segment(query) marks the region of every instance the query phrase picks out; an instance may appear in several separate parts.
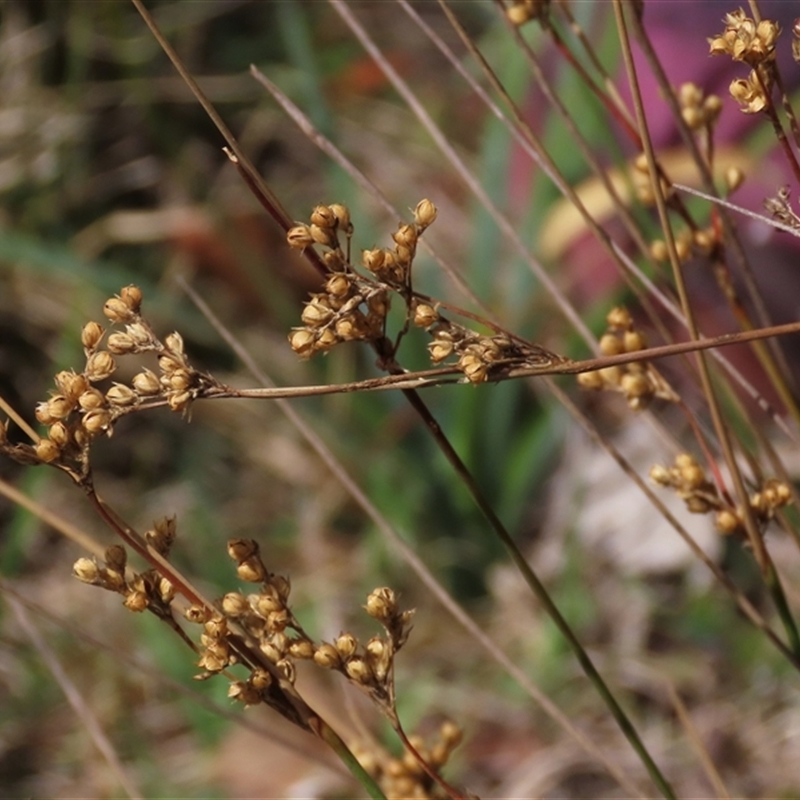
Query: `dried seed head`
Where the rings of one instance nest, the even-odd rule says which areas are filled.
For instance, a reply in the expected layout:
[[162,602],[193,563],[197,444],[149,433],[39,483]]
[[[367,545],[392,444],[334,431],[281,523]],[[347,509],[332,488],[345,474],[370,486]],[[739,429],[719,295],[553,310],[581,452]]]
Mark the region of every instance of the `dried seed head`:
[[106,317],[111,321],[115,323],[126,323],[132,321],[135,315],[128,305],[119,297],[115,296],[107,300],[104,305],[103,312]]
[[439,319],[438,313],[433,306],[425,303],[417,303],[414,308],[414,317],[413,322],[417,327],[427,328],[436,323]]
[[[185,352],[185,347],[183,337],[177,332],[172,332],[165,338],[165,345],[171,353],[181,359]],[[184,366],[181,362],[179,366]]]
[[208,621],[211,615],[211,611],[204,606],[196,605],[192,605],[185,609],[184,616],[189,622],[197,624],[202,624]]
[[72,402],[76,401],[79,395],[89,387],[88,382],[84,375],[79,375],[71,370],[64,370],[55,375],[54,380],[59,392]]
[[63,395],[55,395],[46,403],[46,409],[40,416],[53,421],[64,419],[69,416],[74,407],[74,403],[69,400]]
[[380,273],[386,262],[387,252],[382,249],[374,249],[370,250],[364,250],[362,253],[362,264],[367,270],[375,274]]
[[114,383],[105,395],[106,399],[111,405],[119,407],[127,407],[136,404],[139,400],[138,395],[129,387],[120,383]]
[[311,233],[309,226],[304,224],[300,224],[289,229],[287,233],[287,242],[290,247],[298,249],[304,249],[314,243],[314,239]]
[[333,311],[326,296],[322,295],[315,295],[304,307],[301,317],[303,322],[311,327],[320,327],[330,320],[333,316]]
[[313,659],[316,664],[321,667],[331,669],[335,669],[340,668],[342,663],[340,655],[334,646],[327,643],[323,643],[314,651]]
[[345,666],[345,671],[348,677],[356,683],[363,685],[368,685],[374,682],[374,675],[369,663],[362,656],[354,656],[346,661]]
[[171,394],[167,398],[167,402],[170,409],[175,412],[186,412],[191,404],[192,398],[191,392],[187,391]]
[[424,199],[419,202],[414,210],[414,222],[423,230],[432,224],[437,217],[438,211],[435,205],[429,199]]
[[401,224],[396,232],[391,236],[398,246],[407,248],[412,256],[418,238],[418,234],[415,226],[407,224]]
[[141,289],[134,285],[130,285],[123,288],[120,292],[119,297],[131,311],[138,314],[140,310],[143,297]]
[[60,450],[57,444],[48,438],[41,438],[34,444],[34,450],[37,457],[44,463],[50,463],[59,458]]
[[624,351],[623,343],[618,336],[612,333],[606,333],[599,339],[599,348],[602,354],[606,356],[611,356],[619,354]]
[[104,407],[106,402],[104,393],[95,388],[89,388],[81,394],[78,400],[78,404],[83,411],[89,411]]
[[100,581],[101,571],[98,565],[93,559],[87,558],[78,558],[73,565],[73,575],[81,581],[88,584],[96,584]]
[[284,606],[282,601],[277,597],[269,593],[264,593],[250,596],[250,603],[253,610],[261,616],[265,618],[277,611],[281,610]]
[[312,225],[327,229],[332,229],[336,227],[338,220],[332,208],[324,205],[318,205],[313,210],[310,217],[310,221]]
[[83,347],[90,351],[94,350],[102,338],[104,333],[103,327],[98,322],[90,321],[83,326],[81,333],[81,340]]
[[633,321],[629,311],[624,306],[618,306],[609,311],[606,318],[607,325],[612,329],[617,330],[627,330],[632,327]]
[[149,600],[145,592],[141,591],[132,591],[127,596],[123,604],[125,607],[134,612],[142,612],[148,608]]
[[[49,427],[48,435],[49,439],[60,449],[66,448],[70,441],[70,432],[66,425],[62,421],[58,421]],[[0,442],[2,439],[2,435],[0,435]]]
[[358,643],[355,637],[349,633],[343,633],[334,641],[334,645],[337,651],[344,661],[355,655],[358,645]]
[[228,541],[227,548],[229,557],[238,563],[240,563],[254,556],[258,556],[259,550],[259,545],[255,540],[251,539],[236,538]]
[[294,658],[307,660],[314,658],[314,648],[313,643],[306,639],[300,639],[291,641],[288,647],[288,654]]
[[148,396],[155,395],[160,392],[160,383],[158,377],[151,371],[146,369],[133,377],[132,384],[134,389],[139,395]]
[[295,328],[289,337],[290,345],[293,351],[302,358],[308,358],[316,351],[316,338],[314,333],[310,330],[306,328]]
[[237,568],[237,576],[243,581],[256,583],[261,582],[266,578],[266,571],[259,558],[254,557],[240,563]]
[[126,333],[115,332],[110,334],[107,340],[107,347],[110,352],[117,355],[122,355],[136,352],[138,348],[137,344],[131,336]]
[[736,532],[740,527],[740,521],[738,516],[732,511],[728,509],[722,509],[716,513],[714,524],[718,531],[724,535],[730,535]]
[[393,590],[387,587],[381,587],[370,593],[367,599],[367,603],[364,607],[370,616],[380,621],[386,621],[395,618],[398,612],[396,596]]
[[310,224],[310,231],[313,241],[326,247],[335,248],[338,244],[335,233],[332,229],[313,224]]
[[232,592],[226,594],[222,600],[222,611],[233,618],[242,616],[250,611],[250,605],[245,597],[241,593]]
[[327,294],[333,297],[342,299],[348,296],[352,287],[352,282],[348,276],[343,273],[337,273],[330,276],[326,283],[325,288]]
[[106,567],[115,571],[121,574],[124,573],[127,562],[127,553],[123,545],[112,545],[106,549],[104,556]]
[[116,364],[111,354],[106,351],[97,351],[88,357],[86,367],[85,374],[89,381],[94,382],[100,381],[110,376],[116,368]]
[[90,436],[94,436],[106,431],[110,432],[111,416],[107,410],[101,408],[97,408],[86,412],[82,419],[82,427]]

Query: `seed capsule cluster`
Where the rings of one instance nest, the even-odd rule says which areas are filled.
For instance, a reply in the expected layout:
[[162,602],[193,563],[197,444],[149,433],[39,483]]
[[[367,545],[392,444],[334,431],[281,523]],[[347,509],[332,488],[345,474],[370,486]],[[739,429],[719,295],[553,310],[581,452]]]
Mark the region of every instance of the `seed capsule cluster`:
[[[413,223],[400,223],[393,236],[394,247],[365,250],[362,254],[361,265],[369,275],[357,272],[350,262],[350,242],[353,231],[349,210],[341,204],[319,205],[314,208],[308,224],[298,224],[287,232],[287,242],[294,248],[302,250],[319,244],[324,250],[322,258],[330,273],[323,292],[312,294],[301,315],[303,326],[294,328],[289,337],[291,348],[304,359],[320,352],[327,352],[339,343],[350,341],[374,341],[383,338],[391,293],[407,291],[419,237],[436,218],[436,207],[428,200],[422,200],[415,209]],[[346,235],[346,249],[341,246],[340,233]]]
[[94,558],[80,558],[73,564],[73,574],[82,582],[121,594],[124,598],[123,605],[132,612],[141,612],[148,609],[160,617],[164,618],[170,615],[170,606],[175,596],[175,589],[169,581],[154,570],[139,573],[127,567],[127,554],[123,545],[113,545],[105,551],[104,565],[100,566]]
[[[630,407],[635,410],[647,408],[654,398],[677,402],[678,398],[660,374],[648,362],[634,362],[624,365],[612,365],[596,371],[582,373],[577,376],[579,385],[584,389],[602,391],[614,391],[624,395]],[[646,348],[647,343],[643,334],[636,330],[630,313],[624,307],[616,307],[607,314],[607,331],[601,338],[599,343],[602,354],[608,356],[637,352]]]
[[[439,797],[441,790],[432,780],[412,753],[407,750],[402,757],[394,757],[374,744],[359,743],[350,748],[359,762],[369,774],[376,778],[387,798],[416,798],[423,800]],[[423,737],[415,734],[408,736],[409,742],[424,762],[437,771],[444,767],[455,749],[462,742],[463,731],[452,721],[446,720],[441,724],[434,737],[426,741]]]
[[[685,503],[690,512],[699,514],[714,513],[715,526],[720,533],[727,535],[744,533],[743,514],[741,509],[731,507],[730,503],[723,499],[716,485],[708,479],[704,470],[692,455],[682,452],[676,458],[672,467],[656,465],[651,468],[650,477],[654,482],[666,487],[672,488]],[[750,495],[749,504],[757,521],[764,527],[774,516],[777,510],[787,505],[791,500],[791,491],[784,482],[774,479],[766,480],[761,488]]]
[[[746,78],[735,79],[729,86],[730,95],[739,103],[741,112],[748,114],[754,114],[764,111],[770,102],[770,95],[774,80],[775,47],[780,31],[780,26],[774,21],[763,19],[758,22],[747,16],[741,8],[736,11],[728,14],[724,18],[725,28],[721,34],[708,40],[711,55],[727,55],[736,60],[748,64],[752,69]],[[797,49],[793,44],[793,53]]]
[[[48,399],[39,403],[35,410],[36,421],[47,427],[47,433],[33,445],[9,445],[5,436],[5,426],[0,434],[0,450],[16,460],[28,463],[49,463],[84,474],[88,469],[88,451],[92,440],[102,434],[111,436],[117,419],[147,403],[165,402],[174,411],[187,412],[193,399],[217,384],[211,377],[198,372],[189,364],[181,334],[171,333],[162,342],[153,332],[148,322],[141,316],[142,292],[137,286],[127,286],[104,304],[104,315],[116,328],[107,331],[99,322],[91,321],[82,326],[81,337],[86,362],[82,371],[65,370],[54,375],[55,388]],[[129,385],[118,382],[103,386],[116,372],[118,357],[152,352],[157,358],[158,373],[145,369],[134,376]]]

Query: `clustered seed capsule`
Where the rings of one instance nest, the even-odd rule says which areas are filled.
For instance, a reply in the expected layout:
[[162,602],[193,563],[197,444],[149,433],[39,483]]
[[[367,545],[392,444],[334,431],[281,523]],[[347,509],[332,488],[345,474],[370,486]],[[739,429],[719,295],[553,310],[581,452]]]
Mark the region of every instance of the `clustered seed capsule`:
[[[599,391],[614,391],[623,394],[630,408],[637,410],[647,408],[654,398],[675,402],[679,399],[660,374],[648,362],[639,361],[621,365],[613,365],[590,372],[580,373],[577,377],[578,383],[583,389]],[[635,328],[634,321],[627,309],[623,307],[615,307],[609,312],[606,319],[608,328],[599,341],[600,352],[605,356],[614,356],[626,353],[632,354],[644,350],[647,346],[647,341],[643,334]]]
[[[672,468],[654,464],[650,471],[650,477],[654,482],[666,487],[672,488],[685,503],[688,510],[693,513],[714,513],[715,526],[719,532],[725,535],[744,532],[743,514],[741,508],[732,508],[722,497],[717,487],[707,478],[704,470],[691,454],[681,453],[676,458]],[[764,525],[772,519],[779,508],[785,507],[791,500],[791,490],[784,482],[771,478],[765,482],[761,488],[750,495],[748,502],[757,521]]]

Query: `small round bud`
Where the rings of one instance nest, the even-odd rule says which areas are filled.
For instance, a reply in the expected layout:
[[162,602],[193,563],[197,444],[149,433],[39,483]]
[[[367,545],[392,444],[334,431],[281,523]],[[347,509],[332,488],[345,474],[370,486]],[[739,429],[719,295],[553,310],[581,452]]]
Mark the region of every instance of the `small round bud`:
[[664,486],[669,486],[672,482],[671,471],[662,465],[657,464],[650,468],[649,476],[654,482]]
[[639,351],[645,349],[648,344],[644,335],[638,331],[632,330],[628,330],[624,332],[623,339],[623,345],[624,351],[630,353]]
[[741,186],[745,178],[745,174],[739,167],[731,166],[726,170],[724,179],[728,195],[732,193]]

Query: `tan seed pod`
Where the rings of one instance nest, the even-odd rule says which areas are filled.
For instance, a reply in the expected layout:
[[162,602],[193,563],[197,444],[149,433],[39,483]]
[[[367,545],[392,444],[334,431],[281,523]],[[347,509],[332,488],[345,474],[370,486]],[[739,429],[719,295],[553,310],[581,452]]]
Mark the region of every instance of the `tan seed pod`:
[[278,648],[270,641],[262,641],[258,647],[271,663],[276,664],[281,658],[281,654]]
[[577,376],[577,382],[581,388],[589,390],[599,390],[603,388],[604,384],[602,377],[599,373],[599,371],[594,371],[590,372],[580,373]]
[[182,361],[177,358],[167,354],[162,354],[158,359],[159,368],[163,374],[168,376],[177,370],[185,367]]
[[123,300],[118,297],[112,297],[105,302],[103,310],[104,315],[111,321],[115,323],[125,323],[130,321],[135,317],[133,313]]
[[183,337],[177,332],[172,332],[165,338],[165,345],[182,367],[182,357],[185,352],[185,347]]
[[348,296],[352,287],[352,281],[344,273],[338,273],[330,276],[326,283],[325,288],[326,292],[330,295],[337,298],[344,298]]
[[460,744],[463,738],[463,731],[461,727],[450,720],[446,720],[441,726],[439,734],[442,741],[451,750]]
[[133,388],[139,395],[148,396],[157,395],[160,391],[160,383],[158,378],[152,371],[145,369],[144,371],[135,375],[132,381]]
[[104,329],[98,322],[90,321],[83,326],[81,333],[81,340],[83,347],[90,351],[94,350],[102,339],[104,333]]
[[447,358],[453,353],[454,347],[452,342],[436,340],[428,344],[431,361],[435,364],[439,363]]
[[206,634],[216,640],[228,634],[228,629],[227,620],[223,617],[218,615],[210,618],[204,624],[204,630]]
[[68,428],[62,421],[58,421],[49,427],[48,435],[49,439],[60,449],[66,448],[70,441],[70,433]]
[[125,607],[134,612],[143,612],[148,607],[149,603],[147,595],[141,591],[133,591],[128,594],[123,604]]
[[609,328],[616,330],[627,330],[632,327],[633,321],[629,311],[623,306],[613,307],[608,313],[606,319]]
[[170,409],[175,412],[185,412],[189,407],[192,400],[192,396],[190,392],[180,392],[178,393],[170,394],[167,398],[167,402]]
[[229,699],[241,702],[247,707],[258,704],[261,700],[259,692],[247,682],[239,681],[233,681],[230,685],[228,689],[227,695]]
[[130,285],[123,288],[120,292],[120,298],[131,311],[135,313],[139,313],[143,297],[141,289],[134,285]]
[[49,401],[43,401],[38,403],[35,409],[35,417],[37,421],[44,425],[51,425],[58,420],[53,416],[50,410],[50,406]]
[[126,334],[140,347],[151,347],[154,343],[153,336],[148,328],[140,322],[135,322],[126,326]]
[[112,387],[106,393],[105,398],[111,405],[119,407],[126,407],[134,405],[139,401],[139,397],[136,392],[126,385],[119,383],[114,383]]
[[167,378],[167,383],[170,389],[176,392],[180,392],[185,391],[191,387],[193,383],[193,376],[188,370],[181,368],[171,373]]
[[261,669],[255,669],[252,674],[250,680],[253,687],[259,691],[267,688],[273,683],[273,679],[271,675],[268,671]]
[[604,356],[611,356],[619,354],[623,351],[623,343],[618,336],[612,333],[606,333],[599,339],[599,349]]
[[630,398],[641,398],[646,396],[652,394],[652,387],[645,374],[638,374],[624,373],[620,380],[620,388],[625,395]]
[[74,407],[74,403],[62,395],[54,395],[47,403],[47,407],[46,412],[41,415],[53,421],[64,419],[69,416]]
[[309,302],[305,305],[301,317],[303,322],[311,327],[320,327],[332,318],[333,312],[322,299],[316,299]]
[[106,351],[98,351],[89,356],[86,367],[85,374],[89,381],[96,382],[107,378],[113,373],[116,368],[116,364],[110,353]]
[[355,682],[361,685],[368,685],[374,681],[374,674],[368,662],[362,656],[354,656],[346,661],[345,666],[345,671],[348,677]]
[[290,247],[298,249],[303,249],[314,244],[314,239],[308,225],[302,224],[291,227],[287,233],[287,242]]
[[647,347],[647,342],[645,336],[637,330],[626,330],[623,335],[623,348],[625,352],[630,353],[641,351]]
[[158,593],[163,603],[170,604],[175,597],[176,593],[176,588],[168,579],[162,576],[158,582]]
[[240,563],[247,559],[258,555],[259,551],[259,545],[254,539],[234,538],[227,541],[227,550],[230,558]]
[[232,617],[238,617],[242,616],[250,611],[250,605],[245,597],[241,593],[232,592],[226,594],[223,598],[221,603],[223,612]]
[[412,225],[406,224],[401,224],[396,232],[392,236],[393,239],[398,246],[402,246],[409,249],[409,251],[413,251],[417,242],[418,236],[416,228]]
[[336,237],[331,228],[326,228],[313,224],[310,227],[311,236],[314,242],[327,247],[335,248],[337,245]]
[[57,459],[60,454],[60,450],[56,443],[48,438],[41,438],[34,444],[34,450],[37,457],[44,463],[50,463]]
[[294,685],[296,678],[296,670],[294,665],[289,659],[281,659],[276,664],[277,669],[281,672],[285,680]]
[[338,203],[334,203],[329,206],[330,211],[334,214],[339,227],[346,233],[351,234],[352,232],[352,226],[350,212],[347,206]]
[[616,365],[612,365],[598,370],[598,374],[601,378],[604,385],[612,387],[619,386],[623,372],[621,368]]
[[417,303],[414,309],[414,317],[413,321],[416,326],[420,327],[427,328],[436,323],[439,319],[438,313],[433,306],[425,303]]
[[649,476],[654,482],[664,486],[670,486],[672,483],[671,471],[666,468],[662,465],[656,464],[651,467],[649,474]]
[[424,199],[419,202],[414,210],[414,221],[423,230],[432,224],[437,217],[438,211],[435,205],[429,199]]
[[316,338],[314,333],[310,330],[306,328],[299,328],[293,330],[289,337],[290,346],[294,352],[302,358],[308,358],[316,351]]
[[86,412],[82,419],[82,426],[89,435],[93,436],[110,430],[111,420],[110,414],[106,409],[98,408]]
[[138,348],[136,342],[126,333],[115,332],[110,334],[107,340],[107,346],[109,351],[116,355],[122,355],[136,352]]
[[329,350],[341,341],[340,340],[334,331],[329,328],[325,328],[319,335],[316,340],[316,349],[323,351],[325,350]]
[[737,515],[732,511],[728,509],[722,509],[716,513],[714,524],[717,530],[724,535],[730,535],[736,532],[740,527],[740,521]]
[[124,573],[125,568],[127,564],[127,553],[123,545],[116,544],[108,547],[105,552],[104,557],[106,567],[120,573]]
[[396,596],[393,590],[387,587],[382,587],[374,590],[368,596],[367,603],[364,607],[370,616],[381,621],[392,620],[396,615],[398,610],[397,605]]
[[89,411],[104,407],[106,402],[105,396],[102,392],[95,388],[90,388],[81,394],[78,400],[78,404],[83,411]]
[[191,605],[183,611],[184,616],[189,622],[197,624],[202,624],[209,620],[211,614],[210,610],[203,606],[197,605]]
[[258,558],[251,558],[239,564],[237,568],[237,575],[240,580],[257,583],[263,581],[267,575],[264,567]]
[[304,638],[290,642],[288,649],[288,654],[294,658],[301,659],[312,659],[314,655],[314,647],[312,643]]
[[362,253],[362,263],[365,268],[372,273],[379,273],[387,260],[387,252],[382,249],[373,249],[371,250],[364,250]]
[[357,639],[351,633],[342,633],[334,642],[334,646],[341,657],[345,660],[353,656],[356,652],[358,645]]
[[274,634],[282,633],[291,622],[292,621],[291,614],[285,607],[269,614],[267,618],[267,629]]
[[314,662],[319,666],[324,668],[333,669],[341,667],[341,658],[338,652],[334,646],[328,643],[324,643],[315,650],[313,657]]
[[311,226],[315,226],[326,229],[332,229],[336,227],[338,220],[333,210],[329,206],[323,205],[317,205],[312,211],[310,218]]
[[88,584],[95,584],[99,582],[101,575],[101,571],[97,563],[92,559],[83,557],[76,560],[73,566],[73,575],[81,581]]
[[250,601],[252,608],[256,613],[265,618],[274,613],[280,610],[284,607],[282,601],[277,597],[271,594],[264,593],[250,596]]

